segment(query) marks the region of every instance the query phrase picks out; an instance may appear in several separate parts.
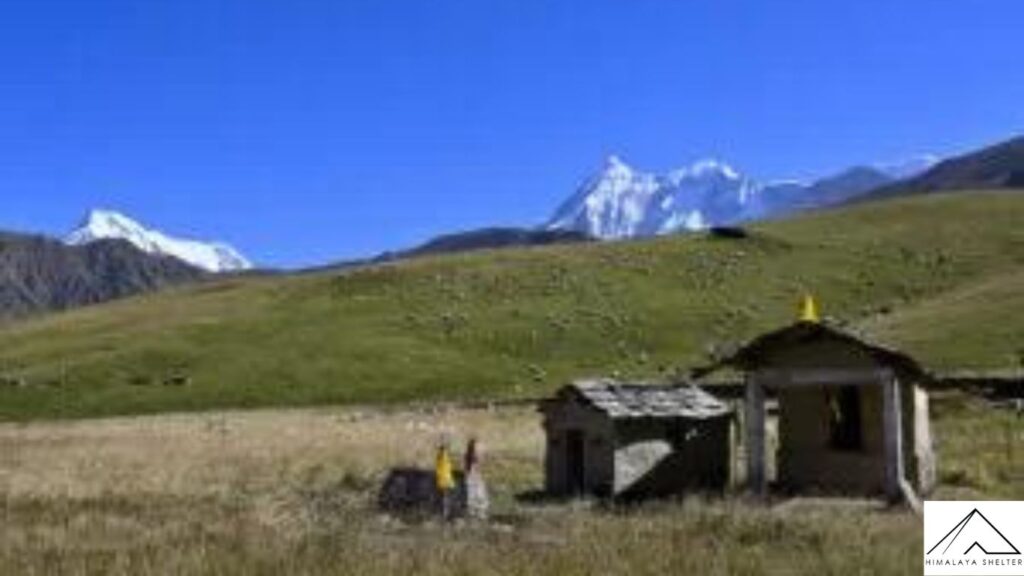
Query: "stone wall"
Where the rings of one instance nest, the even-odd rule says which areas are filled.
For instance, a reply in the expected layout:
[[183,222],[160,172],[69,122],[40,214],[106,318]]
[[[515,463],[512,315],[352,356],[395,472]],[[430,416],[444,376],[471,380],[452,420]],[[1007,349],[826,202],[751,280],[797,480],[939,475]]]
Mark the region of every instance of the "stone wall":
[[693,490],[724,490],[730,485],[732,465],[731,416],[707,420],[690,420],[682,418],[638,420],[624,420],[615,424],[615,472],[614,495],[626,498],[639,498],[679,494]]

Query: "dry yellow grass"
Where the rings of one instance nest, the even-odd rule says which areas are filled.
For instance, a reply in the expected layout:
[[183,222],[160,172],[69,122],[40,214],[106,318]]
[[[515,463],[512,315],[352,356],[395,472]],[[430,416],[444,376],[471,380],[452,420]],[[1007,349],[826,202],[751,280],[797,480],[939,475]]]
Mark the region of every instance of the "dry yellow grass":
[[154,494],[195,497],[222,496],[240,491],[263,494],[316,481],[341,478],[354,484],[371,483],[390,465],[429,464],[437,440],[445,434],[462,446],[469,435],[476,435],[493,454],[492,465],[501,479],[529,483],[539,472],[542,435],[531,409],[463,410],[440,408],[427,411],[384,412],[377,410],[278,410],[175,415],[19,425],[0,425],[0,488],[10,497],[54,497],[93,498],[112,494],[125,497]]
[[[514,496],[540,486],[543,441],[536,413],[526,408],[494,410],[436,409],[431,411],[356,409],[291,410],[175,415],[60,423],[0,424],[0,574],[628,574],[862,574],[903,574],[920,572],[920,522],[911,513],[882,509],[877,503],[834,500],[797,500],[770,506],[752,505],[741,498],[656,503],[629,509],[608,509],[585,502],[538,505],[520,503]],[[460,446],[469,434],[479,436],[485,447],[485,471],[495,497],[493,522],[487,525],[410,525],[379,515],[373,508],[376,484],[389,465],[429,465],[439,435],[448,433]],[[944,431],[974,430],[992,419],[973,403],[940,413],[939,445],[958,460],[943,469],[961,483],[942,490],[1020,496],[1013,483],[991,483],[1014,472],[1000,459],[970,461],[980,446],[945,436]]]

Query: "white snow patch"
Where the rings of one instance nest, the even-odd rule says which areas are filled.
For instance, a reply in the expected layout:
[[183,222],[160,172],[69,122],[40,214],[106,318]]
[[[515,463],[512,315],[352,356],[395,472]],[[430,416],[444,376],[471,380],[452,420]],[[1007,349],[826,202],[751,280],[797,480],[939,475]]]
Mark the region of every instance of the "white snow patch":
[[236,250],[227,244],[216,242],[209,243],[173,237],[158,231],[150,229],[122,214],[111,210],[91,210],[81,226],[64,238],[64,242],[69,245],[83,245],[104,239],[120,239],[128,242],[144,252],[172,256],[199,268],[212,272],[225,272],[251,269],[254,265]]

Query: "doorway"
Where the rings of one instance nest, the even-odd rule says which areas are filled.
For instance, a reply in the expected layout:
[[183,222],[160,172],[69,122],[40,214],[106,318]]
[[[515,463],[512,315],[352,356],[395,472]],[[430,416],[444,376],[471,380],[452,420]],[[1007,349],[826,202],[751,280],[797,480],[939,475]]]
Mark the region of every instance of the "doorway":
[[575,494],[583,493],[585,489],[585,455],[584,453],[585,439],[583,431],[579,430],[566,430],[566,485],[570,493]]

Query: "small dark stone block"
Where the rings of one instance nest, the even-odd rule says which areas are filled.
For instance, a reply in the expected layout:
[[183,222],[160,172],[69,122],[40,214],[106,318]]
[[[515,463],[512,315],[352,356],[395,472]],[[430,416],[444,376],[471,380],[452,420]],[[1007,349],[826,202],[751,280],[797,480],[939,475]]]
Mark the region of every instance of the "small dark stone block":
[[716,226],[709,229],[709,236],[713,238],[726,239],[745,239],[749,237],[748,231],[741,227],[727,226]]

